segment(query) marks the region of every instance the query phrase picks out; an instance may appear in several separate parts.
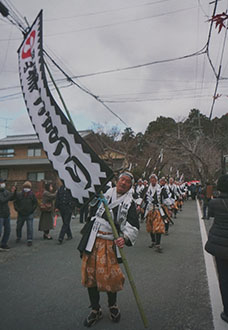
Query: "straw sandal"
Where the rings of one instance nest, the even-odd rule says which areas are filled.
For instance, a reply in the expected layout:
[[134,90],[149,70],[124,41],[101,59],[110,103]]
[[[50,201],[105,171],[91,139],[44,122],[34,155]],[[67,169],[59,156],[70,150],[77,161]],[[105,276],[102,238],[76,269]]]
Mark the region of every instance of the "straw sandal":
[[110,315],[109,313],[110,318],[113,322],[117,323],[119,322],[121,317],[120,310],[117,305],[112,305],[114,306],[110,306],[109,309]]
[[102,319],[103,316],[102,311],[100,308],[98,311],[94,310],[92,310],[88,316],[84,321],[84,326],[89,327],[93,326],[95,324],[101,319]]

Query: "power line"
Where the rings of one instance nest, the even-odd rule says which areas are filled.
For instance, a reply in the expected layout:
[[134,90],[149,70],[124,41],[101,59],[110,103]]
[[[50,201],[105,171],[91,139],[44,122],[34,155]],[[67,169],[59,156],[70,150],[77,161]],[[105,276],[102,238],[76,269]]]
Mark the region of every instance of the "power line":
[[218,88],[221,72],[222,67],[222,63],[223,59],[225,46],[226,42],[227,34],[228,23],[227,23],[225,31],[223,45],[221,55],[219,67],[218,73],[216,77],[216,84],[213,97],[213,101],[211,107],[209,118],[210,120],[212,116],[212,114],[214,107],[215,102]]
[[[101,25],[86,27],[88,28],[83,28],[75,30],[70,30],[66,32],[61,32],[49,34],[45,35],[46,38],[53,37],[59,35],[63,35],[67,34],[80,32],[92,30],[93,31],[97,29],[108,28],[106,27],[116,26],[128,23],[146,20],[148,19],[161,17],[164,16],[175,14],[181,12],[187,11],[196,8],[196,6],[192,6],[194,7],[185,8],[159,14],[155,15],[147,16],[144,17],[127,20],[119,21],[120,22],[110,23]],[[1,42],[7,41],[7,39],[0,39],[0,43]],[[14,38],[11,40],[15,41],[16,40],[21,40],[18,38]]]
[[105,100],[105,103],[115,104],[134,103],[154,102],[161,101],[165,101],[181,99],[187,99],[202,98],[206,98],[211,97],[211,94],[205,95],[200,94],[198,95],[191,95],[181,96],[179,95],[178,97],[174,95],[175,96],[168,97],[156,98],[152,98],[144,99],[146,98],[141,99],[127,100]]
[[[212,62],[211,57],[210,59],[209,48],[211,37],[213,24],[213,20],[211,20],[211,23],[209,28],[208,37],[206,45],[206,52],[209,63],[215,75],[216,77],[217,75],[217,74]],[[214,17],[216,12],[218,0],[215,0],[215,3],[212,15],[212,17]]]
[[65,17],[60,17],[51,19],[47,19],[45,20],[46,22],[50,21],[54,21],[59,20],[57,21],[64,19],[73,19],[83,17],[93,16],[110,13],[127,10],[134,8],[145,7],[145,6],[149,6],[166,2],[171,0],[158,0],[160,1],[155,1],[138,5],[130,6],[119,8],[115,8],[110,10],[106,10],[95,12],[85,14],[69,16]]
[[[155,18],[170,15],[181,12],[187,11],[196,8],[196,6],[195,6],[187,8],[181,9],[180,9],[169,12],[164,13],[155,15],[147,16],[139,18],[132,19],[120,21],[119,22],[104,24],[105,25],[100,25],[84,28],[79,29],[75,30],[70,30],[66,32],[62,32],[50,34],[46,35],[46,37],[51,37],[59,35],[63,35],[71,33],[83,32],[84,31],[100,29],[109,27],[114,26],[116,26],[128,23],[135,22],[136,22],[153,18]],[[0,41],[2,40],[1,38]]]
[[109,70],[96,72],[92,73],[74,76],[71,78],[82,78],[94,76],[103,74],[112,73],[129,70],[136,69],[153,65],[158,64],[173,62],[175,61],[184,59],[189,58],[194,56],[198,56],[206,53],[206,51],[205,46],[204,47],[198,51],[194,53],[174,58],[169,59],[159,60],[151,62],[135,65],[117,69],[113,69]]
[[[121,118],[109,107],[101,100],[97,96],[92,93],[86,88],[81,86],[68,76],[64,71],[51,57],[44,49],[43,52],[53,63],[67,78],[67,80],[75,85],[83,91],[91,96],[100,103],[110,112],[120,120],[123,124],[127,126],[126,122]],[[3,13],[5,17],[9,17],[9,16],[13,17],[14,21],[17,26],[22,32],[25,35],[27,31],[27,30],[20,22],[20,20],[15,12],[11,9],[11,14],[6,7],[4,9],[4,6],[1,6],[1,13]],[[13,16],[14,14],[14,18]]]
[[46,55],[59,69],[63,74],[67,77],[68,81],[72,82],[75,85],[80,89],[91,96],[92,97],[100,103],[110,112],[120,120],[124,125],[128,126],[125,121],[121,118],[109,107],[101,100],[100,101],[99,97],[92,93],[88,90],[81,86],[77,83],[68,75],[66,73],[49,55],[44,49],[43,51]]

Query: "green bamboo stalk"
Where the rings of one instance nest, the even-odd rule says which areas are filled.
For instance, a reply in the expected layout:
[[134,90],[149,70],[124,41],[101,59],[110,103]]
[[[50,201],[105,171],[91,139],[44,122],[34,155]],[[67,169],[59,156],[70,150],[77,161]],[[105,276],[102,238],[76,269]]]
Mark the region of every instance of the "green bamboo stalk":
[[[124,252],[122,248],[119,248],[120,253],[124,267],[130,283],[135,299],[140,313],[141,318],[144,324],[144,327],[147,328],[148,326],[148,322],[143,309],[134,281],[126,258]],[[118,239],[119,236],[113,220],[109,209],[108,206],[107,201],[104,197],[102,193],[100,193],[101,199],[104,205],[106,214],[109,222],[112,228],[113,234],[115,239]]]

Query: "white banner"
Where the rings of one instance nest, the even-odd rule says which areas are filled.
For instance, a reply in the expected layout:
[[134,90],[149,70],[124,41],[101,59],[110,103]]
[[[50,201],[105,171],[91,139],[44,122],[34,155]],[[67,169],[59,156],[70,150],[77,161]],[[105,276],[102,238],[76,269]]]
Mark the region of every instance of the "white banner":
[[42,10],[38,16],[18,51],[20,80],[24,98],[29,115],[36,132],[50,161],[67,188],[71,191],[73,197],[77,200],[78,204],[83,204],[95,194],[113,175],[112,171],[97,155],[80,136],[73,126],[68,120],[55,101],[50,92],[45,74],[44,66],[42,42]]

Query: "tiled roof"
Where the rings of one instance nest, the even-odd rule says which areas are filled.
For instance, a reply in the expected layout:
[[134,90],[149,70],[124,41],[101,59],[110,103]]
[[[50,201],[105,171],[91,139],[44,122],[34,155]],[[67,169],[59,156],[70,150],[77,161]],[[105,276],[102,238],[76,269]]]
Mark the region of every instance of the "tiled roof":
[[[32,144],[39,144],[40,142],[36,134],[25,134],[23,135],[16,135],[6,136],[5,138],[1,139],[0,140],[0,147],[3,146],[15,145]],[[78,132],[82,138],[84,138],[93,132],[91,131],[93,130],[85,130],[81,131],[78,131]]]

